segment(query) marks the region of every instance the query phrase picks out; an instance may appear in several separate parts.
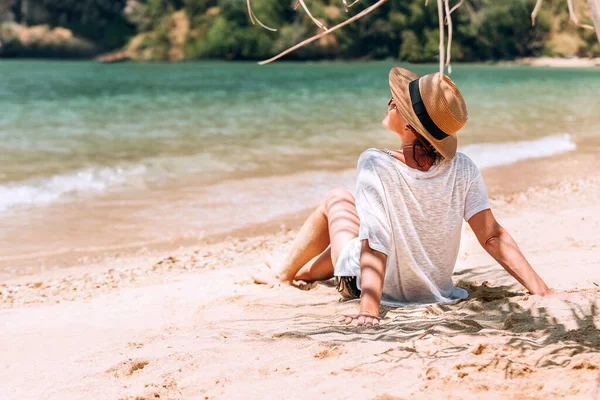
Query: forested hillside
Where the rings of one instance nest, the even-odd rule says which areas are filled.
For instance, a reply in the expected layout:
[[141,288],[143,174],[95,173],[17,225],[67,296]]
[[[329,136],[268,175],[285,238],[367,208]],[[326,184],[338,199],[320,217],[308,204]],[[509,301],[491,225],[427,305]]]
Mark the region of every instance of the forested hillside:
[[[0,56],[9,57],[85,57],[122,49],[127,57],[138,60],[224,59],[237,60],[266,58],[316,33],[318,29],[302,9],[293,10],[294,1],[252,0],[254,12],[265,24],[277,28],[278,32],[271,32],[249,22],[245,0],[0,0]],[[569,56],[599,56],[600,50],[594,32],[578,28],[569,22],[566,0],[546,0],[535,27],[531,25],[530,15],[535,0],[466,0],[464,5],[454,14],[453,60],[468,61],[500,60],[546,55]],[[391,0],[368,16],[290,55],[286,59],[372,59],[395,58],[413,62],[436,61],[438,54],[437,2],[431,0],[426,7],[423,0]],[[341,0],[306,0],[313,14],[328,26],[335,25],[370,5],[372,1],[362,0],[346,12]],[[575,4],[583,22],[590,22],[585,0],[576,0]]]

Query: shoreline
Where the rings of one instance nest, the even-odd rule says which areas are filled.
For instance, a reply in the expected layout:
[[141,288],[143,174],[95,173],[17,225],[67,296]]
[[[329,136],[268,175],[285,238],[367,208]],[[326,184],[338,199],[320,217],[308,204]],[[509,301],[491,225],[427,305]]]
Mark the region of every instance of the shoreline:
[[593,58],[573,57],[566,58],[564,57],[551,57],[543,56],[543,57],[518,59],[512,62],[501,61],[499,64],[530,65],[528,66],[539,67],[564,68],[579,68],[600,67],[600,57]]
[[[209,233],[199,239],[194,237],[152,242],[131,243],[101,248],[66,249],[58,253],[54,252],[33,255],[0,257],[0,282],[32,278],[41,274],[45,276],[55,274],[66,275],[58,271],[84,268],[91,270],[96,266],[111,263],[119,264],[133,260],[150,260],[160,258],[172,252],[195,251],[204,247],[234,239],[248,239],[256,236],[272,235],[298,228],[318,204],[314,204],[297,212],[289,213],[264,222],[252,223],[247,226],[226,231]],[[522,160],[515,163],[482,169],[482,174],[491,199],[517,198],[521,193],[555,185],[566,179],[590,176],[596,173],[597,152],[600,148],[600,144],[590,140],[587,146],[579,146],[576,150],[550,157]],[[341,174],[351,170],[340,170]]]
[[[230,254],[223,259],[232,258],[231,245],[234,249],[257,246],[253,243],[263,243],[276,242],[280,245],[291,241],[294,234],[315,207],[307,207],[301,211],[285,215],[266,222],[251,224],[245,227],[210,235],[200,239],[184,239],[149,244],[125,245],[115,248],[92,251],[87,250],[71,251],[66,254],[48,255],[44,262],[49,264],[53,262],[59,265],[52,268],[44,268],[28,274],[26,269],[11,274],[5,270],[0,276],[0,288],[4,288],[4,300],[6,300],[6,289],[10,287],[23,289],[33,293],[40,288],[39,282],[52,282],[49,287],[61,281],[69,281],[75,277],[85,280],[93,276],[105,283],[114,281],[115,277],[109,276],[115,273],[124,274],[135,281],[142,270],[147,276],[163,269],[156,267],[158,263],[165,262],[177,271],[179,263],[183,272],[197,267],[186,268],[184,264],[206,266],[197,260],[219,251]],[[597,149],[594,145],[551,157],[523,160],[512,164],[486,168],[482,172],[493,209],[498,206],[508,208],[524,204],[527,198],[545,192],[584,185],[590,178],[595,176],[597,165]],[[262,263],[262,255],[255,257],[255,262]],[[3,300],[0,304],[7,305]],[[270,246],[271,250],[277,246]],[[40,259],[34,256],[35,261]]]
[[[27,57],[0,57],[0,62],[46,61],[57,62],[85,62],[108,65],[130,64],[158,64],[162,63],[168,65],[190,63],[209,63],[256,64],[263,59],[251,60],[235,60],[217,59],[170,61],[151,61],[135,60],[125,51],[119,50],[111,53],[104,53],[87,58]],[[546,68],[591,68],[600,66],[600,57],[580,57],[576,56],[570,57],[541,56],[537,57],[526,57],[513,59],[474,61],[453,61],[452,65],[465,65],[484,66],[489,65],[502,66],[521,65]],[[279,60],[278,63],[287,64],[343,64],[386,63],[390,62],[415,66],[426,65],[437,65],[435,61],[425,62],[410,62],[397,59],[391,59],[373,60],[358,58],[354,59]]]

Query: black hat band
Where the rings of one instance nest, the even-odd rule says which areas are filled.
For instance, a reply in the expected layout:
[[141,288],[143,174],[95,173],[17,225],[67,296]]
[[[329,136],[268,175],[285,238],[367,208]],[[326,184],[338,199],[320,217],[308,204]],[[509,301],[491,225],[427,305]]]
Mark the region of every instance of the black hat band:
[[442,140],[449,136],[449,135],[442,131],[433,121],[429,115],[422,100],[419,87],[419,78],[410,82],[409,85],[409,92],[412,104],[412,107],[417,117],[425,129],[437,140]]

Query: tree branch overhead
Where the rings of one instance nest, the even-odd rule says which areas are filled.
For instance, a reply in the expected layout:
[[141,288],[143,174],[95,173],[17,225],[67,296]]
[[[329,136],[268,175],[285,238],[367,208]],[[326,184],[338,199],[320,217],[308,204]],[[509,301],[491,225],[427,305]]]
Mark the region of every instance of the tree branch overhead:
[[[453,22],[451,16],[453,12],[463,5],[464,0],[461,0],[451,8],[448,0],[437,0],[437,5],[439,32],[439,55],[440,73],[444,74],[444,68],[448,66],[448,72],[451,73],[451,54],[453,31]],[[261,66],[272,62],[345,26],[369,14],[386,2],[388,0],[380,0],[373,4],[354,16],[341,23],[331,28],[327,28],[321,21],[314,17],[303,0],[297,0],[295,4],[294,9],[301,5],[304,10],[312,21],[323,31],[283,51],[269,59],[259,62]],[[590,30],[595,30],[600,44],[600,0],[588,0],[594,26],[581,23],[578,18],[573,4],[573,0],[567,0],[570,20],[579,27]],[[252,24],[257,23],[264,28],[272,31],[276,31],[276,29],[268,27],[258,20],[251,7],[250,0],[247,0],[247,5],[249,17]],[[543,4],[543,0],[537,0],[534,8],[531,14],[532,25],[535,26],[536,20]],[[360,0],[356,0],[350,4],[347,4],[347,0],[343,0],[343,5],[346,11],[355,4]],[[444,46],[446,35],[448,35],[447,47]],[[447,34],[443,25],[447,25]],[[426,0],[425,5],[429,2]]]

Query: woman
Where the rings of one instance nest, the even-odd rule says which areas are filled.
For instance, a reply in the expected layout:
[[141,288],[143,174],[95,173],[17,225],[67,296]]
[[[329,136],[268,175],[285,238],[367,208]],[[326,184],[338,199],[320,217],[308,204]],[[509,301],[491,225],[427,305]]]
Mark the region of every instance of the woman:
[[360,312],[347,318],[345,323],[379,324],[379,303],[394,306],[421,303],[458,301],[469,296],[465,290],[453,286],[451,277],[458,254],[463,219],[469,223],[479,242],[488,253],[533,294],[546,295],[551,291],[529,264],[508,232],[499,225],[491,211],[485,187],[478,168],[466,155],[457,152],[456,134],[467,122],[467,110],[462,96],[452,81],[439,73],[420,76],[402,68],[393,68],[388,77],[393,98],[388,104],[388,110],[382,122],[385,127],[399,136],[402,143],[398,151],[370,149],[361,154],[358,163],[356,198],[346,190],[334,189],[307,220],[299,232],[290,252],[279,267],[253,277],[256,282],[272,285],[291,284],[295,279],[310,282],[336,278],[336,287],[345,297],[360,298]]

